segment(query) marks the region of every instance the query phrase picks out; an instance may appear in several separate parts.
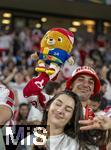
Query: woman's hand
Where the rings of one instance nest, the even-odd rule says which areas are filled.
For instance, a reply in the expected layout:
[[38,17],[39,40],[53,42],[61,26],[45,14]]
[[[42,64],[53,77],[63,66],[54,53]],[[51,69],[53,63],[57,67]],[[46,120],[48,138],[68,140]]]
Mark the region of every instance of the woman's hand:
[[106,130],[111,129],[111,118],[110,118],[106,116],[99,116],[97,117],[96,117],[92,120],[81,120],[78,122],[82,125],[85,125],[79,128],[82,130],[86,130],[97,129]]

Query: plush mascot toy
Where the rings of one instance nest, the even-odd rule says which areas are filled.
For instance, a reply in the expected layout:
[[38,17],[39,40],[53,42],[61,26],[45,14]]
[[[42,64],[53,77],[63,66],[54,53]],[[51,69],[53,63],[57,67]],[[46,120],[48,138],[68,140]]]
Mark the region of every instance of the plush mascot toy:
[[43,37],[41,41],[41,48],[38,61],[37,63],[37,67],[34,69],[38,72],[44,72],[48,74],[49,75],[55,74],[55,73],[59,72],[61,65],[64,64],[66,60],[71,64],[75,63],[74,62],[73,58],[70,55],[71,50],[72,50],[74,40],[74,36],[73,36],[72,32],[69,31],[63,28],[53,28],[47,32]]

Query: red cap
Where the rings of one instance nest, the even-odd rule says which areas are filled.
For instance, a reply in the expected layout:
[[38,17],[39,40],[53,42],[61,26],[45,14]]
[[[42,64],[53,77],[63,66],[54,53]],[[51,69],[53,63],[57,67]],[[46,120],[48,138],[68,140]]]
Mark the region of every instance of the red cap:
[[74,42],[74,36],[72,32],[63,28],[52,28],[51,31],[57,31],[63,34],[68,38],[72,45]]
[[78,67],[73,73],[71,78],[67,80],[66,85],[66,89],[72,90],[70,89],[72,88],[71,85],[76,78],[80,75],[82,74],[87,75],[88,75],[94,78],[95,83],[94,88],[94,94],[92,95],[96,95],[95,94],[100,92],[100,81],[96,73],[91,67],[87,66],[81,66],[83,67]]

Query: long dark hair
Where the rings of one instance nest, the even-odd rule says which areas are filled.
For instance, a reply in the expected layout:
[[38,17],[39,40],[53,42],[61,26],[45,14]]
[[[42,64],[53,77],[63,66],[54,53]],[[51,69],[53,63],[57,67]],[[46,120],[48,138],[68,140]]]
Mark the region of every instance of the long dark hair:
[[47,124],[48,115],[48,111],[47,111],[48,109],[56,98],[63,94],[67,95],[73,99],[75,104],[75,106],[72,117],[70,120],[70,122],[68,122],[64,128],[64,133],[73,138],[77,138],[78,134],[78,133],[80,130],[80,126],[78,122],[80,119],[83,119],[83,112],[81,103],[78,96],[73,92],[68,90],[64,90],[66,91],[63,91],[54,96],[51,100],[47,103],[46,108],[44,112],[43,117],[42,124]]
[[93,146],[93,150],[96,150],[96,147],[103,146],[101,145],[106,145],[107,142],[106,137],[106,131],[100,130],[91,130],[87,131],[81,131],[81,133],[79,135],[79,142],[78,140],[79,144],[79,150],[89,150],[92,148],[89,146]]

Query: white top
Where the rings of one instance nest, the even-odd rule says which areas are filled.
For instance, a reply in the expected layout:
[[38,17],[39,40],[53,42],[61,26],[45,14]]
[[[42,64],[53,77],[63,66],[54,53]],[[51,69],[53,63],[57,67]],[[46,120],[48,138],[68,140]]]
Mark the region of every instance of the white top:
[[79,146],[76,140],[74,139],[73,139],[65,134],[60,134],[62,135],[50,136],[50,137],[47,142],[48,148],[48,150],[78,150]]
[[[47,142],[47,143],[49,146],[50,147],[46,150],[79,150],[79,145],[76,140],[70,137],[65,134],[61,134],[61,135],[54,136],[50,136],[50,137]],[[90,145],[87,147],[91,150],[99,150],[99,148],[95,146],[91,145]]]
[[[47,150],[78,150],[79,145],[78,144],[76,140],[74,139],[73,139],[65,134],[60,134],[62,135],[50,136],[50,137],[47,141]],[[25,142],[25,146],[20,146],[20,144],[17,148],[17,150],[32,150],[33,141],[33,137],[34,139],[35,137],[34,135],[30,135],[29,137],[28,135],[26,139],[25,137],[24,144]],[[30,136],[30,143],[31,143],[29,147],[29,145],[27,145],[27,139],[29,139]]]
[[[47,141],[47,150],[79,150],[79,145],[76,140],[70,137],[65,134],[59,134],[61,135],[51,136],[49,137]],[[32,150],[33,140],[35,138],[34,134],[27,136],[26,138],[21,141],[21,144],[24,140],[24,145],[20,146],[22,145],[19,144],[16,150]],[[91,145],[87,147],[91,150],[99,150],[99,148],[95,146]]]

